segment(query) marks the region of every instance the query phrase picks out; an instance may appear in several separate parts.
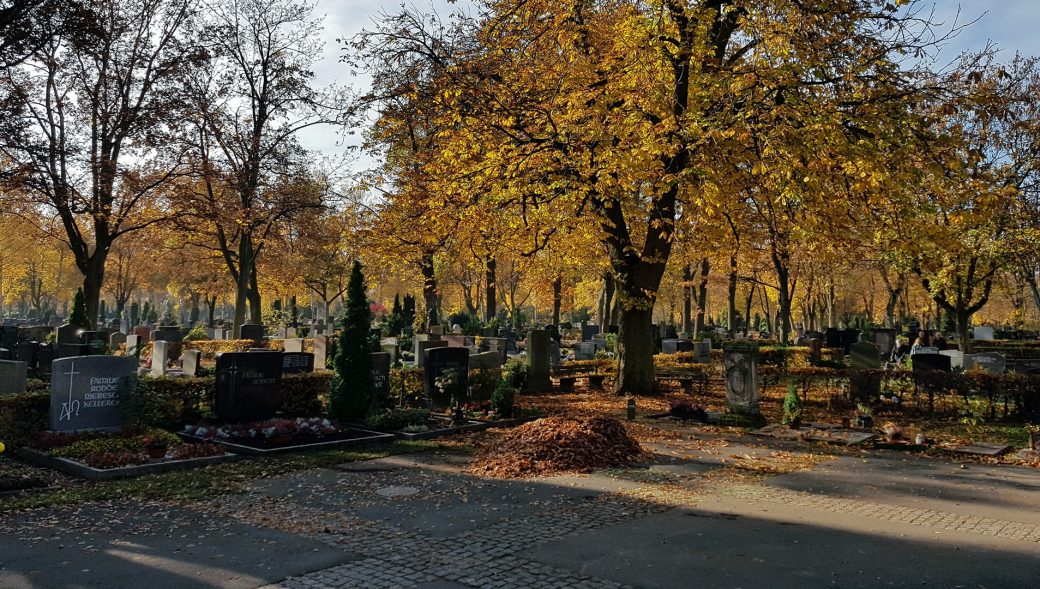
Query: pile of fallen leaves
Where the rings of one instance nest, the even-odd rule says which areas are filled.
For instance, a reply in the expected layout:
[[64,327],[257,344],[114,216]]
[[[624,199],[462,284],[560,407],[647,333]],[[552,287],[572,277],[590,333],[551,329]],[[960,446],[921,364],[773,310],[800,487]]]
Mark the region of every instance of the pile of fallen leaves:
[[514,478],[564,472],[589,472],[595,469],[631,465],[644,456],[640,444],[628,435],[623,425],[616,419],[596,417],[587,418],[549,417],[531,422],[511,430],[482,452],[472,469],[476,474],[502,478]]

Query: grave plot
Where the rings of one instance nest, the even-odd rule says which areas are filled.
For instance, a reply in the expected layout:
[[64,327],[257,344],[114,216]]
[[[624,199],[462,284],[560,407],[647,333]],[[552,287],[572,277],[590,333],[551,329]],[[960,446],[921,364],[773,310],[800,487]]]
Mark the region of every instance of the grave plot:
[[264,455],[313,449],[328,449],[389,440],[393,439],[393,435],[342,425],[329,419],[317,418],[274,419],[245,423],[214,426],[188,426],[177,435],[188,441],[217,444],[236,454]]

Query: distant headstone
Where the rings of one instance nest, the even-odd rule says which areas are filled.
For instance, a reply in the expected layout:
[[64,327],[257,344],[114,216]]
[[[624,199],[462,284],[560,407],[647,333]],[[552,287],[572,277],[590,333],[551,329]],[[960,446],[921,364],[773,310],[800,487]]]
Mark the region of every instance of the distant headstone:
[[528,331],[526,343],[527,364],[528,368],[527,383],[527,391],[534,392],[551,390],[552,386],[550,378],[550,340],[548,331],[535,329]]
[[123,403],[136,385],[136,363],[132,358],[109,356],[87,356],[54,360],[52,367],[50,426],[53,431],[68,431],[110,429],[119,428],[127,422]]
[[922,354],[938,354],[940,350],[936,347],[922,346],[915,350],[911,349],[911,355]]
[[959,350],[943,350],[938,352],[942,355],[951,357],[951,369],[957,369],[964,367],[965,354]]
[[595,359],[596,346],[591,342],[580,342],[574,345],[575,357],[576,360],[591,360]]
[[964,365],[966,369],[977,369],[996,374],[1003,374],[1006,370],[1007,363],[1006,359],[1002,354],[994,352],[983,352],[985,353],[967,354],[964,357]]
[[219,354],[217,358],[215,411],[219,420],[223,422],[244,422],[268,419],[274,417],[281,404],[282,353],[277,351],[260,351],[258,352],[232,352]]
[[390,355],[384,352],[371,353],[372,359],[372,370],[374,386],[374,390],[377,399],[383,399],[389,397],[391,383],[390,378],[390,374],[392,362]]
[[46,341],[47,335],[53,331],[49,326],[35,326],[29,327],[23,326],[18,328],[18,337],[20,341],[34,341],[41,342]]
[[36,352],[37,364],[37,368],[42,372],[49,374],[52,372],[52,363],[57,357],[55,348],[49,344],[43,343],[44,344],[39,344]]
[[151,330],[147,327],[143,326],[139,326],[134,328],[133,334],[138,337],[138,344],[142,346],[150,341]]
[[286,352],[282,354],[282,370],[283,374],[313,372],[315,365],[315,357],[313,353],[297,352]]
[[64,344],[59,344],[55,352],[55,358],[61,358],[85,356],[90,355],[90,346],[83,344],[77,344],[68,343]]
[[498,352],[493,351],[491,352],[485,352],[474,354],[469,357],[470,369],[490,369],[502,367],[501,356]]
[[479,352],[497,352],[501,357],[501,364],[505,363],[507,359],[507,350],[508,342],[505,338],[493,337],[482,337],[478,349]]
[[151,341],[161,340],[169,342],[182,342],[184,335],[182,329],[177,326],[160,326],[150,334]]
[[296,327],[286,327],[285,332],[284,339],[294,339],[298,338],[298,331]]
[[0,395],[19,394],[24,393],[27,388],[27,382],[28,362],[0,360]]
[[385,340],[380,345],[381,353],[386,353],[390,355],[390,361],[392,366],[396,362],[397,348],[396,342],[389,342]]
[[313,351],[315,358],[315,366],[320,369],[325,369],[327,364],[327,360],[328,340],[327,336],[321,335],[313,337]]
[[973,335],[974,339],[981,341],[990,341],[994,340],[994,328],[986,326],[979,326],[973,328]]
[[194,377],[198,376],[201,365],[201,351],[197,350],[189,349],[187,350],[183,350],[181,355],[182,367],[182,374],[187,377]]
[[26,363],[29,369],[34,369],[38,367],[38,355],[39,344],[34,341],[21,341],[17,346],[15,350],[14,360]]
[[264,325],[254,324],[242,324],[240,331],[241,336],[240,339],[245,340],[262,341],[265,337]]
[[[855,370],[876,370],[881,368],[880,346],[868,341],[862,341],[851,345],[850,350],[850,365]],[[852,399],[866,402],[880,397],[881,377],[875,374],[864,375],[862,374],[849,380]]]
[[127,335],[125,345],[125,355],[129,357],[139,357],[143,344],[142,344],[139,336],[135,335]]
[[54,340],[56,344],[76,344],[80,343],[79,333],[81,328],[68,324],[63,324],[55,329],[55,338]]
[[740,414],[756,416],[760,414],[758,395],[757,363],[758,357],[758,345],[754,343],[723,347],[727,403],[727,411]]
[[414,347],[414,356],[417,367],[423,367],[425,364],[426,352],[430,349],[449,346],[447,342],[443,340],[423,340],[416,338],[413,343]]
[[691,338],[690,333],[688,332],[683,331],[677,333],[677,339],[682,340],[690,340]]
[[586,324],[581,327],[582,335],[582,341],[589,341],[595,335],[599,333],[599,326],[595,324]]
[[560,342],[554,339],[550,339],[549,348],[549,359],[551,368],[558,368],[561,364]]
[[445,341],[449,347],[466,347],[466,336],[462,335],[445,335],[440,338]]
[[664,339],[662,342],[662,354],[674,354],[684,352],[694,352],[694,343],[688,340],[672,339]]
[[891,357],[892,353],[895,349],[897,332],[895,329],[881,328],[876,328],[871,330],[872,339],[877,346],[882,357],[887,358]]
[[128,336],[124,333],[118,331],[111,334],[109,338],[109,347],[110,351],[115,351],[125,344]]
[[424,366],[424,382],[426,394],[436,408],[448,407],[451,403],[451,393],[442,392],[436,385],[436,379],[449,370],[455,370],[458,380],[456,388],[456,395],[460,397],[457,401],[464,402],[468,387],[469,349],[463,348],[442,346],[427,349],[425,353]]
[[938,371],[951,372],[951,357],[937,353],[918,353],[911,356],[912,368],[915,371]]
[[288,353],[302,353],[304,350],[304,340],[300,338],[289,338],[284,340],[284,351]]
[[150,376],[157,378],[165,377],[167,370],[169,359],[169,353],[168,342],[164,340],[157,340],[152,342],[152,350],[150,370]]
[[694,362],[704,364],[711,363],[711,353],[712,343],[710,339],[706,339],[701,342],[694,342],[692,347],[694,358]]
[[430,325],[428,332],[431,335],[437,335],[439,336],[444,335],[444,329],[443,325]]

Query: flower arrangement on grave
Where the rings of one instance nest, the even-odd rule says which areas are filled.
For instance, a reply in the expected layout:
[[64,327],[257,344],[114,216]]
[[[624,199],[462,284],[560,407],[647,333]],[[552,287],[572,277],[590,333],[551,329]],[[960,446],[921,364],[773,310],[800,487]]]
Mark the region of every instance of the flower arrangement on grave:
[[50,456],[78,461],[94,468],[106,469],[143,464],[165,459],[197,458],[224,454],[225,450],[213,444],[185,444],[175,434],[159,429],[142,429],[129,427],[117,432],[42,432],[30,445],[33,449],[44,452]]
[[242,439],[285,440],[305,435],[318,437],[337,433],[341,431],[334,422],[326,418],[317,418],[273,419],[250,423],[207,427],[203,426],[185,426],[185,433],[204,439],[215,439],[219,440]]

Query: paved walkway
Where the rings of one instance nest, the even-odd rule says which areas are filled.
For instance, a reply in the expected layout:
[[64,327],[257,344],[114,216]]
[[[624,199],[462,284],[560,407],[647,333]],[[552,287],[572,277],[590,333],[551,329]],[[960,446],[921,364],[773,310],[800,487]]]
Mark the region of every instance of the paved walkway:
[[0,588],[71,587],[207,587],[289,589],[318,587],[457,588],[471,587],[678,588],[701,587],[1040,587],[1040,470],[958,463],[890,454],[852,453],[830,459],[820,458],[818,446],[791,450],[690,439],[655,444],[659,457],[653,465],[599,473],[519,481],[486,480],[467,475],[465,457],[433,454],[399,456],[251,482],[248,493],[188,506],[145,503],[92,505],[11,515],[0,522]]

